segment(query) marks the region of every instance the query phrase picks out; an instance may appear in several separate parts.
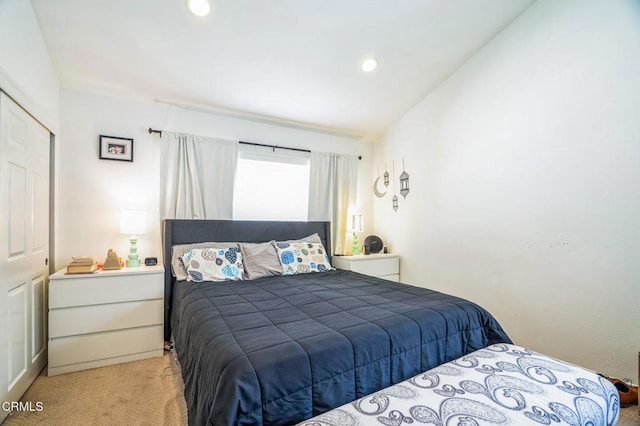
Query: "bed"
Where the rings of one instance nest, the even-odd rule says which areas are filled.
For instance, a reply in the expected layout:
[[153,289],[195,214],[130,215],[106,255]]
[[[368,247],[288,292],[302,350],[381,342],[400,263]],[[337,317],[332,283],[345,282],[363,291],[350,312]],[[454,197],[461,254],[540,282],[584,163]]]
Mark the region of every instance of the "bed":
[[222,282],[193,282],[176,279],[171,272],[172,247],[184,244],[211,242],[249,243],[296,240],[315,234],[325,249],[330,248],[330,224],[326,222],[269,222],[190,220],[165,220],[163,224],[163,251],[165,262],[165,338],[172,338],[184,380],[189,422],[193,425],[295,424],[407,379],[417,374],[492,344],[512,343],[497,321],[483,308],[469,301],[434,291],[341,270],[270,276],[249,280]]
[[519,346],[508,344],[495,344],[419,374],[407,380],[303,422],[300,426],[393,425],[409,424],[458,425],[498,424],[521,425],[525,424],[538,425],[561,424],[587,426],[599,425],[606,426],[615,425],[619,417],[620,399],[617,390],[609,380],[595,373]]

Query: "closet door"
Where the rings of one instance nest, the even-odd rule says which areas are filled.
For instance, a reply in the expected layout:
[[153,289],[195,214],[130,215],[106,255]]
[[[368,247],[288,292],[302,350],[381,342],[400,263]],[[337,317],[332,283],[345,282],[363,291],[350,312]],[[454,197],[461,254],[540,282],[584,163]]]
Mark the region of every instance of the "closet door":
[[[49,162],[50,134],[47,130],[5,94],[0,91],[0,300],[0,401],[18,401],[28,387],[46,364],[46,338],[49,230]],[[7,413],[0,409],[0,423]]]

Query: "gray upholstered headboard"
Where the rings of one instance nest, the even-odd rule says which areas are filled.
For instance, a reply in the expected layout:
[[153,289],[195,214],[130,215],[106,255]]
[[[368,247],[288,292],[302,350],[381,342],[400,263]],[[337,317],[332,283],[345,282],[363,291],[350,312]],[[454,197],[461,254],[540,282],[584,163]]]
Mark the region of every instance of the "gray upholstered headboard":
[[165,271],[164,330],[165,340],[170,340],[170,318],[172,302],[173,287],[175,279],[171,272],[171,249],[173,245],[213,241],[222,242],[263,242],[273,240],[286,240],[302,238],[317,232],[329,256],[331,251],[330,230],[330,222],[293,222],[271,221],[243,221],[221,220],[193,220],[171,219],[163,221],[163,255]]

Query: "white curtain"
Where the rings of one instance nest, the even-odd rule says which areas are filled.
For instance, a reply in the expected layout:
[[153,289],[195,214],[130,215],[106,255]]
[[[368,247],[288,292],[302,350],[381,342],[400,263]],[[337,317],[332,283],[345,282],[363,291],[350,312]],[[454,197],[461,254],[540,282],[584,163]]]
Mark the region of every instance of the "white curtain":
[[233,209],[233,194],[238,152],[238,142],[164,131],[162,135],[161,168],[161,192],[160,213],[162,219],[232,219]]
[[332,224],[331,228],[332,254],[346,254],[347,223],[349,211],[353,211],[356,202],[357,180],[357,171],[358,159],[354,156],[320,152],[312,152],[310,158],[310,181],[308,217],[310,221],[321,221],[330,220]]

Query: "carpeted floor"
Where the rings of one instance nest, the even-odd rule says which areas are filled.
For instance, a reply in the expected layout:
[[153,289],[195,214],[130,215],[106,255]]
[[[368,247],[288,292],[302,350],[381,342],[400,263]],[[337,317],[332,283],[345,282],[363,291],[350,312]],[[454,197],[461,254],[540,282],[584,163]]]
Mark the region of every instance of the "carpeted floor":
[[50,426],[65,425],[187,425],[186,404],[183,395],[183,384],[179,369],[170,352],[165,351],[164,356],[94,369],[48,377],[46,367],[34,382],[20,401],[31,402],[34,407],[36,402],[42,402],[43,411],[21,412],[11,413],[6,419],[2,426],[25,425],[45,425]]
[[621,409],[619,421],[617,424],[619,426],[640,426],[640,415],[638,411],[638,405],[633,405],[633,406]]
[[[47,376],[46,368],[27,391],[21,401],[34,403],[41,402],[43,407],[42,411],[12,413],[6,419],[2,426],[22,425],[26,426],[39,425],[55,426],[94,425],[168,425],[182,426],[187,424],[186,404],[183,395],[183,385],[178,365],[175,361],[172,353],[166,351],[163,357],[137,361],[51,377]],[[622,409],[618,426],[640,426],[640,418],[637,405],[629,407]]]

